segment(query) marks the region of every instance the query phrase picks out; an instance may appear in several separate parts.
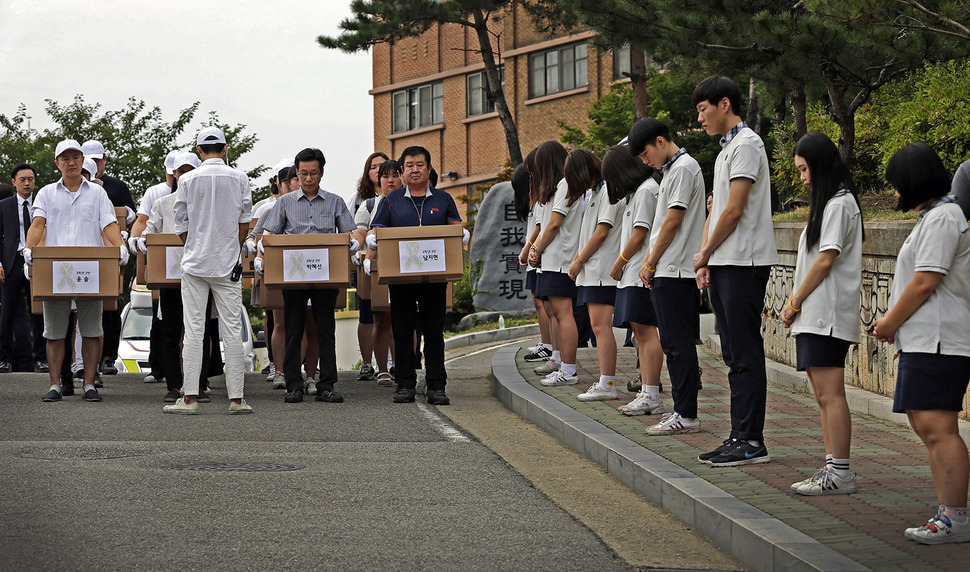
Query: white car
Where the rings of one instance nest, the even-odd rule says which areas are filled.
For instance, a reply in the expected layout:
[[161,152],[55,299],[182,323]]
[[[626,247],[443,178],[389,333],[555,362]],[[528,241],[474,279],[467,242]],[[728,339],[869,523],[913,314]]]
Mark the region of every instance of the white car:
[[[151,373],[151,368],[149,362],[150,336],[152,317],[151,292],[146,290],[132,290],[130,302],[123,308],[121,316],[122,323],[118,357],[115,364],[119,372],[136,372]],[[244,306],[241,310],[243,323],[242,336],[244,347],[244,363],[246,372],[255,371],[255,356],[252,329]],[[219,330],[220,348],[224,358],[221,329]]]

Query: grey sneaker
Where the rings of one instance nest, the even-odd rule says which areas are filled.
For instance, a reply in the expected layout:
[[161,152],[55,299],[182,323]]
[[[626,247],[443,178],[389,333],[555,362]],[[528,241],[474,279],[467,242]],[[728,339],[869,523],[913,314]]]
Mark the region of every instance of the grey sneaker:
[[533,371],[537,374],[545,376],[550,374],[555,371],[558,371],[560,367],[560,364],[550,359],[541,365],[534,368]]
[[376,376],[376,373],[373,367],[369,363],[365,363],[361,365],[357,378],[360,381],[365,381],[374,380]]

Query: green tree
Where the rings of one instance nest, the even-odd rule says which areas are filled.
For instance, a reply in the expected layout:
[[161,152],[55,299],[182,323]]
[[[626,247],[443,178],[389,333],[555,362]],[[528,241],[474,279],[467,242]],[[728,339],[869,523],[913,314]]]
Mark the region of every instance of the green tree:
[[381,43],[392,43],[399,39],[418,36],[435,25],[454,24],[468,28],[474,32],[478,43],[478,52],[485,66],[486,88],[503,126],[510,157],[513,167],[523,163],[517,128],[505,97],[493,40],[492,23],[500,21],[504,14],[513,4],[511,0],[451,0],[444,2],[437,0],[353,0],[351,7],[354,16],[339,23],[342,33],[337,36],[319,36],[318,41],[323,47],[353,53]]

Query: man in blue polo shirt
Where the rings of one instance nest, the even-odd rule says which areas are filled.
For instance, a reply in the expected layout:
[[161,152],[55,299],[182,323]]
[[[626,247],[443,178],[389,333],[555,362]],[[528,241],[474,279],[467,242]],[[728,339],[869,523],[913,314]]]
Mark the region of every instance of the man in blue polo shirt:
[[[447,405],[451,403],[445,392],[446,380],[444,357],[443,327],[446,307],[446,283],[390,284],[391,321],[396,353],[395,357],[397,390],[393,398],[394,403],[415,402],[416,389],[415,351],[413,339],[416,326],[419,322],[423,334],[428,404]],[[372,220],[366,244],[373,250],[378,249],[374,228],[462,224],[454,200],[447,192],[432,188],[430,184],[431,158],[429,151],[423,147],[413,146],[403,150],[399,162],[403,169],[404,186],[389,193],[379,204]],[[463,242],[467,243],[468,234],[466,229]]]

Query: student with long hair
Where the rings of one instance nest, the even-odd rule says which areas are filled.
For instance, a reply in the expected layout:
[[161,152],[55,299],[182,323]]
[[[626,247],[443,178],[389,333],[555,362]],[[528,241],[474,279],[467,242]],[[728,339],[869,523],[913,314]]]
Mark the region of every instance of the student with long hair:
[[601,162],[587,150],[574,150],[567,157],[564,168],[564,174],[571,197],[581,192],[590,195],[582,216],[578,248],[570,264],[568,273],[578,286],[577,305],[586,305],[591,326],[597,341],[597,351],[600,374],[587,391],[577,396],[580,401],[597,401],[617,399],[615,386],[617,347],[612,328],[613,309],[616,295],[616,280],[608,275],[620,249],[620,224],[625,208],[622,202],[611,203],[607,195],[601,172]]
[[851,420],[844,387],[845,360],[849,346],[861,340],[859,321],[863,228],[861,212],[849,171],[835,144],[824,134],[812,131],[801,138],[795,148],[794,160],[802,182],[811,191],[808,222],[799,240],[793,290],[781,314],[781,319],[796,338],[797,370],[807,371],[820,411],[826,463],[812,477],[792,484],[792,491],[805,495],[849,494],[856,491],[855,474],[850,472],[849,459],[851,435]]
[[657,329],[657,319],[649,291],[639,277],[640,264],[647,252],[660,188],[654,178],[655,170],[632,155],[627,145],[613,146],[603,158],[602,171],[611,203],[623,203],[625,208],[621,228],[620,249],[610,271],[611,277],[619,282],[612,326],[622,328],[631,327],[636,338],[640,368],[641,388],[634,400],[618,409],[626,415],[661,414],[664,409],[659,394],[663,354]]
[[[517,167],[513,173],[510,181],[514,192],[514,204],[517,220],[525,223],[525,232],[526,240],[519,257],[519,265],[527,267],[525,288],[531,293],[539,327],[540,339],[536,344],[528,348],[524,357],[526,362],[541,362],[548,361],[552,356],[553,347],[550,331],[550,321],[544,310],[542,303],[535,295],[535,289],[538,270],[533,268],[529,268],[527,259],[529,250],[537,236],[532,236],[537,227],[537,206],[534,202],[531,190],[531,184],[529,172],[524,164]],[[527,155],[527,162],[534,158],[534,150]]]
[[899,198],[897,210],[919,212],[919,219],[901,248],[897,258],[889,311],[872,325],[872,333],[882,341],[894,343],[899,353],[893,411],[907,414],[911,426],[928,450],[930,467],[939,505],[938,513],[921,526],[905,529],[905,536],[924,545],[970,541],[970,525],[966,510],[970,461],[966,445],[959,433],[958,420],[970,378],[970,234],[966,218],[954,197],[947,196],[950,189],[949,175],[937,154],[925,143],[913,143],[896,152],[887,164],[886,177]]
[[573,305],[577,292],[575,284],[567,274],[572,255],[578,246],[583,190],[574,189],[575,193],[571,195],[563,175],[566,152],[562,145],[555,141],[547,141],[536,148],[534,172],[530,172],[542,209],[539,224],[542,233],[530,248],[528,264],[543,271],[538,277],[537,294],[542,301],[546,312],[554,318],[555,327],[554,340],[558,344],[561,360],[558,368],[547,375],[541,383],[547,386],[572,385],[578,382],[576,371],[577,331],[573,313]]

